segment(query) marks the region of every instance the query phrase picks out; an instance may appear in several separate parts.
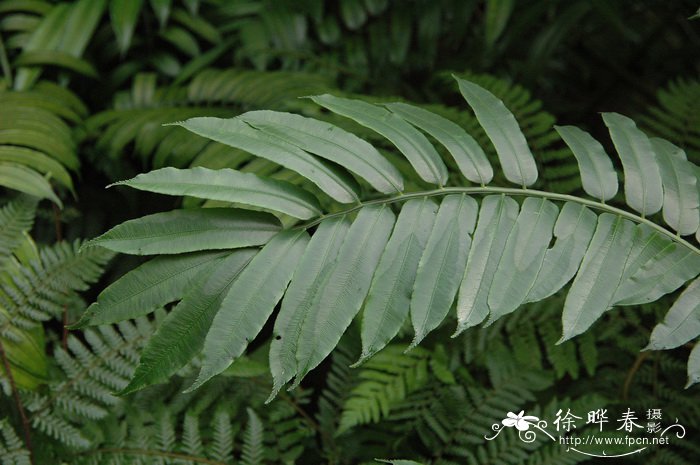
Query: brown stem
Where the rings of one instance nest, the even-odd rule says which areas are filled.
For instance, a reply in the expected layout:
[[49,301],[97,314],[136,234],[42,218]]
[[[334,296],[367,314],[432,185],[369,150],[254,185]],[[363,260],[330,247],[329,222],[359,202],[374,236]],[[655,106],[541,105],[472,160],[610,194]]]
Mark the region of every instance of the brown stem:
[[34,464],[31,438],[30,427],[21,399],[12,374],[10,364],[8,358],[1,340],[0,341],[0,356],[11,387],[14,400],[21,419],[24,433],[25,443],[29,456],[30,464]]
[[[57,242],[61,242],[63,240],[63,236],[61,216],[61,211],[56,204],[52,204],[53,210],[55,233]],[[64,305],[62,315],[63,324],[62,333],[62,346],[65,351],[67,348],[67,344],[68,330],[66,326],[68,325],[68,309],[67,305]]]
[[61,219],[61,212],[59,208],[56,204],[52,204],[53,207],[54,221],[56,240],[59,242],[63,240],[62,224]]
[[[320,426],[299,404],[290,396],[285,392],[280,391],[278,395],[281,399],[288,403],[293,407],[296,412],[300,414],[313,430],[322,435],[323,435],[323,431],[321,430]],[[260,380],[255,378],[251,378],[252,382],[258,385],[268,387],[266,383],[261,382]]]
[[640,352],[636,359],[634,363],[628,372],[623,387],[622,396],[622,400],[625,401],[628,399],[629,390],[634,377],[636,373],[639,369],[646,358],[648,358],[651,353],[652,352],[647,351],[643,352]]

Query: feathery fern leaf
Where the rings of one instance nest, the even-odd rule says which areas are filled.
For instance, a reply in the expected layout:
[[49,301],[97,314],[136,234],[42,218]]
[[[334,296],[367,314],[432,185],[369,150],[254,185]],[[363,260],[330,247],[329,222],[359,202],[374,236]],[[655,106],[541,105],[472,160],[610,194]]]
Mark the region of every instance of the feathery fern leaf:
[[696,164],[700,164],[700,123],[700,79],[681,79],[670,82],[668,86],[658,92],[658,101],[657,105],[650,107],[645,114],[639,117],[639,121],[643,128],[653,134],[678,144],[688,154],[689,160]]
[[247,409],[248,415],[248,422],[244,436],[243,449],[241,460],[241,465],[262,465],[264,459],[263,444],[263,424],[259,418],[251,408]]
[[[227,368],[256,336],[290,283],[278,318],[271,364],[276,390],[295,376],[295,386],[333,350],[357,313],[365,307],[364,355],[380,350],[395,335],[400,323],[410,317],[415,331],[414,345],[442,323],[456,299],[458,325],[456,333],[484,321],[490,324],[524,304],[550,296],[574,279],[564,304],[562,341],[581,334],[613,306],[646,304],[676,290],[700,273],[700,249],[690,235],[697,222],[697,184],[679,175],[697,169],[678,148],[648,138],[629,118],[609,112],[602,116],[624,166],[626,203],[640,215],[605,203],[617,185],[599,143],[577,130],[559,128],[581,162],[585,191],[598,200],[527,188],[538,178],[535,160],[512,114],[492,94],[477,85],[458,79],[459,86],[495,148],[507,179],[518,187],[484,186],[473,187],[447,186],[445,162],[424,134],[436,127],[466,141],[452,124],[396,106],[384,106],[327,95],[312,97],[315,102],[386,137],[415,171],[401,174],[421,179],[417,186],[436,186],[392,195],[381,191],[360,204],[336,208],[322,214],[291,212],[287,202],[300,200],[296,193],[272,199],[263,207],[280,215],[289,214],[309,221],[289,223],[234,280],[202,345],[205,363],[196,386]],[[387,166],[362,167],[368,152],[354,156],[364,146],[346,132],[329,125],[271,112],[253,112],[233,119],[248,124],[247,133],[280,138],[299,153],[332,155],[339,171],[346,167],[370,186],[397,177]],[[195,194],[208,199],[235,201],[235,207],[256,209],[264,205],[255,196],[269,194],[267,185],[260,184],[251,191],[247,184],[191,187],[203,173],[200,169],[177,171],[179,183],[158,180],[158,171],[125,182],[144,190],[179,195]],[[234,135],[220,136],[232,124],[210,118],[195,122],[199,133],[232,143]],[[415,223],[419,199],[436,213],[420,217],[428,230],[406,232],[405,221]],[[294,251],[282,257],[275,274],[263,256],[270,249]],[[201,250],[221,248],[216,241],[201,240],[191,246]],[[670,231],[648,217],[663,209]],[[248,294],[257,290],[268,297],[249,305]],[[396,303],[399,296],[409,307],[409,315]],[[243,299],[243,304],[231,309],[227,303]],[[393,283],[388,287],[377,284],[385,277]],[[311,241],[304,232],[316,227]],[[445,133],[438,131],[435,140],[445,140]],[[125,226],[118,226],[103,237],[108,237]],[[485,195],[480,205],[474,197]]]
[[125,388],[133,374],[138,360],[138,352],[153,333],[153,324],[142,318],[135,323],[125,322],[120,323],[117,328],[105,325],[97,329],[89,329],[85,331],[86,344],[71,334],[67,340],[68,350],[58,347],[54,348],[55,357],[66,377],[62,380],[51,384],[48,393],[28,393],[25,401],[30,422],[34,428],[71,448],[86,449],[93,441],[94,432],[82,426],[89,420],[97,420],[107,417],[111,410],[124,401],[111,393]]
[[74,191],[70,171],[78,170],[77,144],[69,125],[80,122],[85,115],[86,109],[76,96],[68,90],[47,82],[39,82],[32,89],[22,91],[0,90],[0,127],[2,131],[0,138],[0,185],[27,193],[40,198],[47,198],[61,206],[61,202],[54,192],[50,181],[54,181],[70,191]]
[[31,463],[29,451],[26,450],[22,441],[17,435],[7,419],[5,418],[0,420],[0,460],[3,465],[31,465]]
[[231,427],[231,419],[228,413],[219,409],[210,420],[203,419],[198,413],[190,411],[186,413],[181,421],[175,418],[169,407],[158,403],[148,411],[138,411],[130,412],[119,422],[112,416],[99,425],[104,429],[105,435],[93,448],[77,457],[73,463],[80,464],[127,463],[172,465],[206,463],[225,465],[233,463],[233,444],[234,432]]
[[23,233],[30,230],[34,222],[36,207],[36,201],[28,196],[22,196],[0,208],[0,263],[3,263],[10,258],[10,254],[19,246],[23,238]]
[[366,363],[357,375],[359,383],[353,388],[344,404],[337,433],[340,434],[358,425],[378,422],[383,418],[389,415],[392,405],[405,399],[407,395],[421,387],[427,381],[428,359],[428,353],[418,348],[408,354],[404,354],[406,347],[402,345],[390,345]]
[[0,337],[12,339],[14,331],[35,327],[38,323],[62,315],[64,305],[68,305],[74,292],[86,290],[89,283],[94,282],[101,276],[103,267],[113,254],[100,250],[95,250],[79,254],[80,241],[72,243],[62,242],[40,249],[37,258],[25,264],[15,262],[11,268],[4,270],[0,278],[0,304],[9,313],[3,325]]
[[116,94],[114,108],[92,116],[86,122],[88,137],[94,139],[100,154],[107,153],[112,160],[121,157],[126,147],[133,147],[133,153],[149,166],[156,168],[167,166],[184,167],[191,165],[218,168],[226,167],[239,168],[251,160],[251,155],[189,134],[176,126],[163,125],[200,116],[231,117],[250,107],[267,107],[296,110],[303,106],[303,102],[295,101],[296,97],[324,91],[330,87],[324,78],[310,74],[286,72],[270,73],[233,69],[222,70],[208,69],[196,74],[186,86],[157,87],[153,74],[138,74],[134,77],[130,91]]

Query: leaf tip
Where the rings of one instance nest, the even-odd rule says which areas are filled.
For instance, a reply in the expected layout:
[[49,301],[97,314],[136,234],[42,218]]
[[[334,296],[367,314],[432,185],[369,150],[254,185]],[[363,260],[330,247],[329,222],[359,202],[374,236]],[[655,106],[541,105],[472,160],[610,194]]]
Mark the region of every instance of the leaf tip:
[[363,352],[360,356],[357,361],[348,366],[351,368],[356,368],[360,366],[366,362],[370,357],[374,355],[374,352]]
[[273,382],[273,386],[271,392],[268,397],[264,402],[266,405],[272,402],[276,397],[280,390],[284,384],[285,383],[280,383],[280,382],[276,380]]
[[183,120],[179,121],[177,121],[168,123],[164,123],[160,126],[166,127],[164,126],[181,126],[181,127],[185,125],[187,121]]

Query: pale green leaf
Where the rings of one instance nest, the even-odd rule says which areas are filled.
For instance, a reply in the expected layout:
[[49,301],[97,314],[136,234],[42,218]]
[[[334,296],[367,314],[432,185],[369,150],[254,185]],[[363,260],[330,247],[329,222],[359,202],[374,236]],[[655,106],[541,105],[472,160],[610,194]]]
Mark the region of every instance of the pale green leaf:
[[270,111],[254,111],[243,114],[239,118],[257,128],[282,139],[302,149],[334,162],[353,172],[365,180],[377,190],[384,193],[396,193],[403,190],[403,180],[398,170],[370,144],[351,133],[328,123],[294,114]]
[[242,354],[248,345],[258,334],[280,300],[309,241],[309,235],[303,230],[287,230],[280,233],[270,240],[243,271],[228,291],[214,320],[204,342],[202,367],[196,380],[188,390],[193,390],[224,370],[238,357]]
[[270,368],[273,378],[273,389],[268,401],[272,399],[282,387],[296,375],[297,364],[296,357],[297,348],[302,342],[302,328],[310,314],[311,306],[323,277],[323,273],[335,260],[350,225],[350,221],[346,217],[328,219],[322,222],[315,232],[294,274],[289,287],[283,299],[280,311],[276,319],[273,332],[274,337],[271,343],[269,357]]
[[88,242],[85,246],[100,246],[117,252],[140,255],[159,254],[175,254],[195,251],[236,248],[264,244],[280,230],[280,224],[272,215],[230,208],[199,208],[158,213],[127,221],[111,229],[102,235]]
[[651,335],[649,344],[646,349],[661,350],[672,349],[680,346],[696,338],[700,335],[700,279],[696,279],[685,289],[674,303],[662,322],[655,327]]
[[349,118],[366,127],[375,131],[390,140],[409,161],[420,177],[426,182],[442,186],[447,182],[448,174],[447,169],[436,150],[422,133],[402,119],[385,109],[369,103],[358,100],[347,99],[325,94],[311,97],[314,102],[336,113]]
[[696,343],[690,354],[687,365],[688,380],[686,385],[686,389],[694,384],[700,382],[700,343]]
[[241,204],[281,212],[300,219],[308,219],[321,214],[317,199],[308,192],[290,183],[261,177],[253,173],[246,173],[230,169],[213,170],[202,167],[183,169],[168,167],[137,175],[132,179],[118,182],[112,185],[125,185],[136,189],[170,195],[180,195]]
[[193,280],[185,297],[167,316],[142,352],[140,362],[130,383],[120,394],[125,394],[155,383],[163,382],[181,368],[201,350],[208,330],[223,300],[234,281],[256,255],[257,249],[243,249],[235,251],[226,257],[202,269]]
[[96,302],[89,306],[81,318],[71,329],[76,329],[94,325],[108,324],[144,315],[180,298],[184,295],[194,277],[216,260],[224,256],[227,252],[217,251],[208,251],[177,255],[159,256],[127,273],[100,293]]
[[617,194],[618,188],[617,174],[611,161],[601,144],[587,132],[573,126],[554,126],[555,129],[572,151],[577,160],[584,190],[590,195],[603,202],[611,199]]
[[457,314],[458,324],[455,336],[464,330],[480,323],[488,316],[489,310],[487,301],[494,275],[501,257],[506,242],[518,214],[518,204],[511,197],[502,196],[488,196],[483,199],[476,228],[464,273],[459,290],[457,306]]
[[411,300],[410,311],[415,335],[410,347],[416,346],[425,336],[442,322],[451,307],[465,268],[471,245],[470,235],[474,230],[478,209],[478,205],[475,200],[462,194],[446,196],[440,206],[429,238],[419,264]]
[[115,33],[118,47],[122,54],[128,50],[142,8],[143,0],[110,0],[109,9],[112,27]]
[[10,145],[2,145],[0,148],[0,164],[6,162],[24,165],[55,180],[73,192],[73,186],[72,180],[66,169],[60,163],[41,152],[34,150],[28,148]]
[[553,246],[546,252],[542,266],[535,282],[527,297],[526,302],[534,302],[542,300],[558,291],[574,277],[584,256],[594,232],[597,220],[597,216],[585,206],[572,202],[567,202],[562,209],[554,227],[554,236],[556,240]]
[[614,304],[621,305],[637,305],[655,301],[664,295],[672,292],[679,288],[686,282],[700,273],[700,255],[684,246],[674,242],[666,241],[667,245],[657,254],[643,264],[625,281],[624,286],[619,289],[615,296],[617,300]]
[[245,151],[278,164],[298,173],[308,179],[330,196],[341,203],[350,203],[357,202],[359,198],[356,192],[356,183],[348,175],[333,167],[324,163],[298,147],[278,138],[254,129],[244,122],[237,118],[225,119],[208,117],[192,118],[177,124],[196,134]]
[[51,50],[38,50],[36,51],[30,51],[22,53],[15,61],[15,66],[30,67],[51,66],[60,67],[93,78],[97,78],[99,74],[95,67],[87,61],[63,51]]
[[514,9],[515,4],[515,0],[487,0],[485,3],[484,38],[486,45],[490,48],[494,46],[505,29],[508,22]]
[[640,292],[644,292],[649,283],[639,282],[638,277],[632,278],[644,265],[648,264],[656,263],[675,248],[666,236],[644,224],[639,224],[635,226],[635,232],[631,249],[620,280],[620,283],[613,298],[613,304],[617,304],[621,301]]
[[172,6],[172,0],[150,0],[150,4],[156,16],[161,27],[167,23],[170,13]]
[[652,138],[651,142],[658,161],[664,190],[663,217],[665,222],[681,235],[693,234],[697,231],[700,224],[700,203],[697,179],[693,170],[693,166],[687,159],[685,152],[678,147],[663,139]]
[[619,283],[632,246],[635,228],[635,224],[616,215],[604,213],[599,216],[596,229],[580,268],[567,295],[562,316],[563,328],[562,342],[585,331],[606,311],[612,306],[614,295]]
[[523,134],[514,116],[497,97],[478,85],[462,79],[456,78],[460,91],[473,110],[479,122],[494,145],[506,179],[521,186],[529,186],[535,183],[538,177],[537,166]]
[[25,166],[13,163],[0,162],[0,186],[15,190],[37,197],[41,199],[45,198],[50,200],[62,208],[62,202],[55,194],[48,180],[35,171]]
[[364,207],[360,212],[346,235],[335,262],[323,271],[323,280],[313,302],[309,315],[304,322],[297,352],[297,373],[295,385],[312,369],[322,362],[334,348],[361,307],[370,286],[372,277],[393,227],[395,218],[388,205]]
[[411,105],[403,103],[392,103],[384,105],[391,111],[415,126],[421,129],[441,143],[453,157],[463,175],[470,181],[484,185],[489,183],[493,177],[493,170],[483,150],[474,139],[459,126],[451,121],[427,110]]
[[490,322],[514,311],[525,301],[536,280],[544,261],[559,211],[557,206],[548,200],[531,197],[525,199],[519,214],[506,242],[504,250],[495,273],[488,297],[488,304],[490,311]]
[[412,292],[420,260],[429,238],[438,209],[437,204],[427,198],[407,201],[402,208],[392,234],[379,262],[364,306],[361,335],[362,339],[362,353],[358,365],[380,350],[397,334],[408,315]]
[[626,201],[629,206],[644,216],[654,214],[660,210],[663,204],[663,193],[661,176],[651,144],[648,138],[636,125],[631,119],[616,113],[603,113],[602,117],[609,130],[611,137],[621,159],[624,171],[624,184]]

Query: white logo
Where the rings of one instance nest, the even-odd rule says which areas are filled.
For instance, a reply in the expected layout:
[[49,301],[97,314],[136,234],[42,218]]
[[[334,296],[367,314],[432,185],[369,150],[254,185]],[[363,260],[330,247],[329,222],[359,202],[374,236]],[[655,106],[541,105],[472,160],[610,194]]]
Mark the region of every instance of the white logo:
[[[646,426],[636,422],[643,422],[632,409],[628,408],[615,423],[621,425],[614,430],[619,433],[611,435],[603,434],[604,424],[608,422],[607,409],[597,409],[587,413],[585,425],[597,425],[597,433],[576,434],[577,420],[583,420],[584,417],[575,415],[569,408],[558,410],[550,429],[556,428],[557,436],[547,430],[548,422],[536,416],[525,415],[524,409],[518,413],[508,412],[505,418],[499,423],[494,423],[491,428],[495,433],[491,436],[485,435],[484,438],[489,441],[495,440],[504,429],[515,428],[521,441],[531,443],[536,441],[540,432],[550,440],[566,446],[566,450],[588,456],[603,458],[622,457],[639,453],[651,446],[669,445],[671,434],[666,434],[670,432],[675,433],[677,439],[682,439],[685,435],[685,429],[676,419],[674,423],[664,427],[662,423],[662,409],[649,409],[646,413]],[[605,446],[632,449],[627,451],[611,454],[606,453]]]

